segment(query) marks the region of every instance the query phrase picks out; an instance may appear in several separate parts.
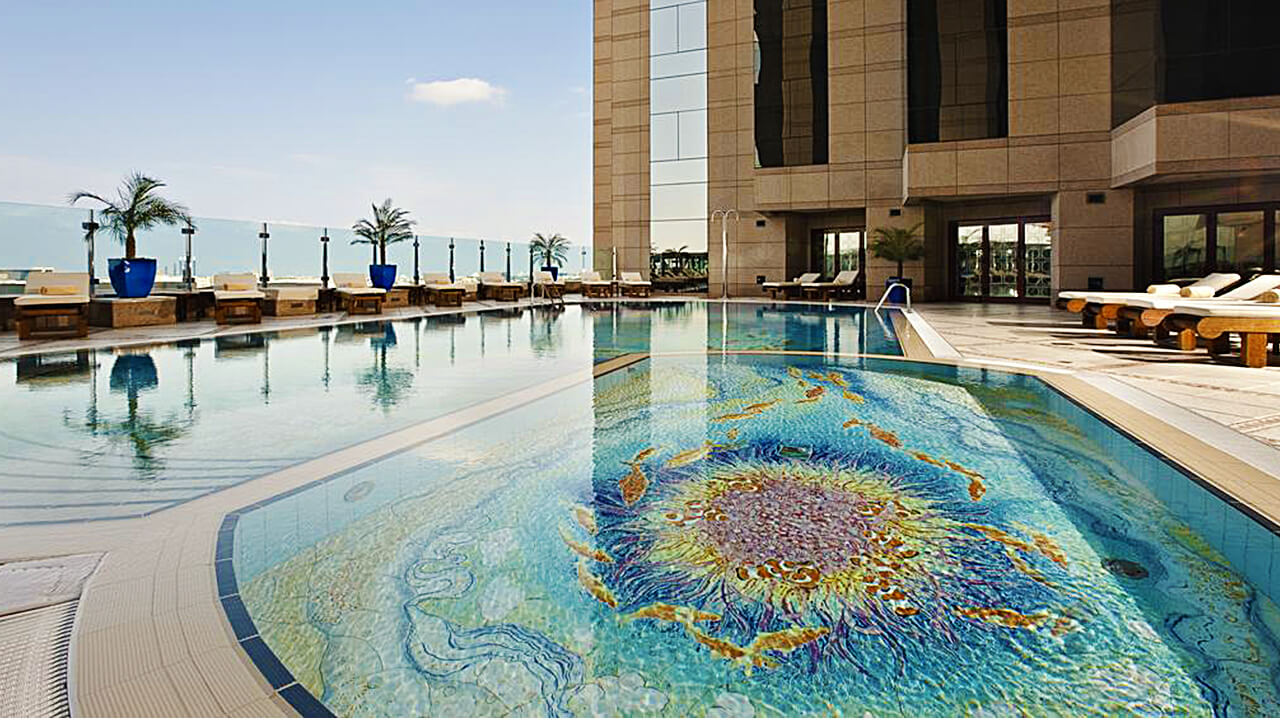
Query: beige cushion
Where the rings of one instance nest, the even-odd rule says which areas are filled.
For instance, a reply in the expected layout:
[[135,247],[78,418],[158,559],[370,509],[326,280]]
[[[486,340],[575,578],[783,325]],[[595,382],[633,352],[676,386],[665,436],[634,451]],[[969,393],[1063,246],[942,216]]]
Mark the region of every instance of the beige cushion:
[[449,273],[431,272],[422,275],[422,281],[424,285],[441,284],[450,284]]
[[363,287],[340,287],[336,289],[338,293],[349,295],[385,295],[386,291],[380,288],[376,288],[365,286]]
[[278,287],[268,288],[265,292],[268,298],[278,301],[309,301],[318,299],[319,288],[311,286],[284,286]]
[[1222,298],[1232,300],[1253,300],[1263,293],[1280,288],[1280,275],[1260,275],[1237,287],[1221,295]]
[[506,283],[504,275],[499,272],[486,272],[478,273],[477,277],[478,277],[480,283],[485,284],[502,284]]
[[79,294],[77,286],[71,285],[45,285],[39,288],[39,294],[49,296],[73,296]]
[[1217,293],[1213,288],[1204,286],[1193,285],[1181,289],[1180,296],[1184,298],[1211,298]]
[[[88,273],[50,272],[31,272],[26,279],[24,295],[51,295],[62,298],[83,296],[87,298],[89,294],[89,280]],[[44,292],[41,288],[58,288],[56,292],[50,293]],[[64,288],[70,288],[72,292],[65,292]],[[73,302],[64,299],[59,302]]]
[[1175,296],[1180,295],[1181,289],[1179,286],[1172,284],[1155,284],[1147,287],[1146,292],[1149,294],[1165,296]]
[[214,290],[215,300],[219,301],[234,300],[259,300],[265,298],[264,292],[256,290]]
[[14,305],[20,307],[29,306],[86,304],[90,302],[88,295],[23,295],[14,299]]
[[585,283],[596,282],[601,282],[601,277],[599,272],[595,271],[585,271],[581,273],[581,281]]
[[335,288],[365,288],[369,287],[368,278],[362,273],[334,273],[333,277],[333,281]]

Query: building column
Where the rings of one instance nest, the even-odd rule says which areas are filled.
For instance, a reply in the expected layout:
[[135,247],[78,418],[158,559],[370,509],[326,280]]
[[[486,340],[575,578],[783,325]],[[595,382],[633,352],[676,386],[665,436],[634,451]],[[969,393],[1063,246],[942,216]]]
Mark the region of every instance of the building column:
[[1051,280],[1053,297],[1061,290],[1088,289],[1090,278],[1101,278],[1105,290],[1126,290],[1134,287],[1134,199],[1132,190],[1124,189],[1059,191],[1052,200],[1052,239]]

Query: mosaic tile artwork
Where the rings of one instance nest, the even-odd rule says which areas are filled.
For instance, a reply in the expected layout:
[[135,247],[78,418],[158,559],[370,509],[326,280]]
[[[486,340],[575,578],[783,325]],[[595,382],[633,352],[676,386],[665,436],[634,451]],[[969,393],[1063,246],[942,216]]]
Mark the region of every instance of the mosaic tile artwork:
[[[463,716],[1046,715],[1274,715],[1280,712],[1280,612],[1267,594],[1270,576],[1244,559],[1274,552],[1274,539],[1169,466],[1031,378],[894,361],[833,361],[801,356],[658,357],[245,513],[236,528],[234,563],[245,606],[269,646],[306,689],[337,715]],[[1227,535],[1253,546],[1224,546]]]

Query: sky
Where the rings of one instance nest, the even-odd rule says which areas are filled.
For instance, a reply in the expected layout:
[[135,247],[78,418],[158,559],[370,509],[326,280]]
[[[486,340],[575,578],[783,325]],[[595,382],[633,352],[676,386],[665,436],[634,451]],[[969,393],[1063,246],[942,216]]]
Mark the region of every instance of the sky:
[[588,0],[423,0],[419,2],[296,0],[35,1],[3,0],[0,70],[0,201],[62,205],[74,189],[111,194],[127,172],[138,170],[168,182],[167,196],[185,203],[196,216],[348,227],[386,196],[411,211],[422,234],[526,240],[535,232],[560,232],[575,243],[591,243],[591,6]]

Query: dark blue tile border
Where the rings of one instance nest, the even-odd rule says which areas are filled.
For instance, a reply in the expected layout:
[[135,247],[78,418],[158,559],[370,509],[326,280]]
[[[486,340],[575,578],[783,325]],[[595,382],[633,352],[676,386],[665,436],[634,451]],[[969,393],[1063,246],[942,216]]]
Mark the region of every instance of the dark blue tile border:
[[[238,585],[233,564],[235,533],[240,515],[303,489],[297,488],[290,491],[236,510],[225,516],[217,536],[215,569],[220,600],[225,615],[240,646],[266,681],[301,717],[336,717],[327,707],[302,686],[261,637],[238,592]],[[322,481],[316,481],[302,487],[310,487]]]

